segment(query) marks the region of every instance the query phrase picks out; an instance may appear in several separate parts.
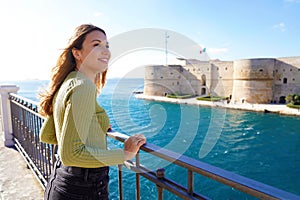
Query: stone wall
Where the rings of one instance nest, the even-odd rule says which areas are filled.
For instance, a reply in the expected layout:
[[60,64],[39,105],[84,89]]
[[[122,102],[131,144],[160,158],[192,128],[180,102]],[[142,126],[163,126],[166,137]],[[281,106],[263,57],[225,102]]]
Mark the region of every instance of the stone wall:
[[211,81],[210,90],[212,95],[228,97],[232,94],[233,84],[233,62],[229,61],[225,62],[219,62],[211,62]]
[[290,94],[297,93],[295,94],[300,94],[300,57],[289,57],[285,58],[280,58],[276,59],[275,63],[274,78],[274,90],[273,99],[275,102],[279,102],[283,103],[285,97]]
[[233,85],[232,96],[232,101],[236,102],[261,103],[267,103],[271,102],[272,98],[273,90],[272,85],[273,87],[273,75],[275,59],[244,59],[242,60],[238,60],[234,61]]
[[210,94],[219,96],[230,97],[233,102],[264,103],[274,103],[282,102],[288,94],[296,93],[300,94],[300,57],[289,57],[285,58],[270,58],[244,59],[232,61],[202,61],[190,63],[187,60],[187,64],[183,66],[179,65],[159,66],[145,66],[145,81],[144,94],[149,95],[164,96],[172,93],[202,95],[206,95]]
[[[183,67],[187,70],[185,70],[185,77],[188,77],[193,80],[191,82],[191,87],[193,88],[194,92],[193,94],[198,95],[204,95],[208,93],[209,93],[209,89],[211,84],[211,66],[209,62],[199,62],[201,63],[188,64]],[[190,75],[189,77],[187,74],[188,72]]]

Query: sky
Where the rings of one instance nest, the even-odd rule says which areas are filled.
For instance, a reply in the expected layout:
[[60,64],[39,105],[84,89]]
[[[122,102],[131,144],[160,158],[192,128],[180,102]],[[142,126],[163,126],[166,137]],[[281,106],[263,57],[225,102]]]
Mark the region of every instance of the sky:
[[[1,57],[0,81],[7,80],[40,79],[49,79],[52,67],[54,66],[59,55],[77,26],[84,23],[91,23],[104,29],[109,40],[116,41],[111,48],[112,53],[115,57],[111,62],[109,67],[108,78],[131,76],[143,76],[141,66],[152,64],[174,64],[178,62],[176,53],[170,51],[166,61],[166,52],[164,48],[180,41],[175,37],[176,33],[199,45],[199,49],[195,49],[194,59],[199,59],[201,49],[206,48],[206,52],[210,59],[217,59],[228,61],[250,58],[268,58],[300,56],[300,42],[299,38],[300,32],[300,0],[167,0],[84,0],[80,1],[74,0],[0,0],[0,17],[1,29],[0,33]],[[139,38],[132,37],[128,43],[119,39],[126,33],[136,32],[140,33],[149,29],[160,30],[162,34],[154,37],[148,32]],[[160,41],[159,48],[148,48],[137,45],[138,39],[151,42]],[[114,54],[123,46],[127,44],[130,48],[125,52]],[[164,33],[169,34],[168,39]]]

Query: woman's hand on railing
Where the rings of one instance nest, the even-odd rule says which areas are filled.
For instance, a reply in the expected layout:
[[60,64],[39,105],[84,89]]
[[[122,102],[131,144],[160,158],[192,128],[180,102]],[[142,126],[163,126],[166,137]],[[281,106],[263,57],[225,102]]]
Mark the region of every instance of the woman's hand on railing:
[[142,145],[146,143],[146,137],[142,134],[138,134],[131,136],[125,140],[124,144],[124,148],[125,160],[129,160],[135,157],[135,156],[139,150]]

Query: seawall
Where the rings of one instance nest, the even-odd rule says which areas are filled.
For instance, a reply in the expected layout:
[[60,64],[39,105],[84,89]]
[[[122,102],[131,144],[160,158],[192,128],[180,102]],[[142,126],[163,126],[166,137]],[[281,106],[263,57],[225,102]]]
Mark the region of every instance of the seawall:
[[214,102],[197,100],[196,97],[185,99],[181,99],[171,98],[159,96],[153,96],[142,94],[136,94],[135,97],[139,99],[141,99],[153,101],[168,102],[169,103],[184,104],[201,106],[220,107],[224,108],[241,110],[259,112],[275,113],[283,115],[299,116],[300,118],[300,109],[297,109],[289,108],[285,105],[273,104],[261,104],[239,103],[231,103],[227,104],[226,101]]

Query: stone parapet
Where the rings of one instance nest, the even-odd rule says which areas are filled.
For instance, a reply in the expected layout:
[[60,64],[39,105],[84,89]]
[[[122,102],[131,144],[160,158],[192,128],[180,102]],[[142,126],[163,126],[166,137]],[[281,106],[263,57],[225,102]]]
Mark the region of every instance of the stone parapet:
[[17,93],[17,92],[19,89],[19,87],[15,85],[10,85],[6,84],[8,85],[0,85],[0,96],[1,102],[0,100],[1,118],[1,129],[4,133],[4,140],[5,146],[14,146],[13,137],[12,127],[11,118],[11,110],[9,98],[9,93]]

